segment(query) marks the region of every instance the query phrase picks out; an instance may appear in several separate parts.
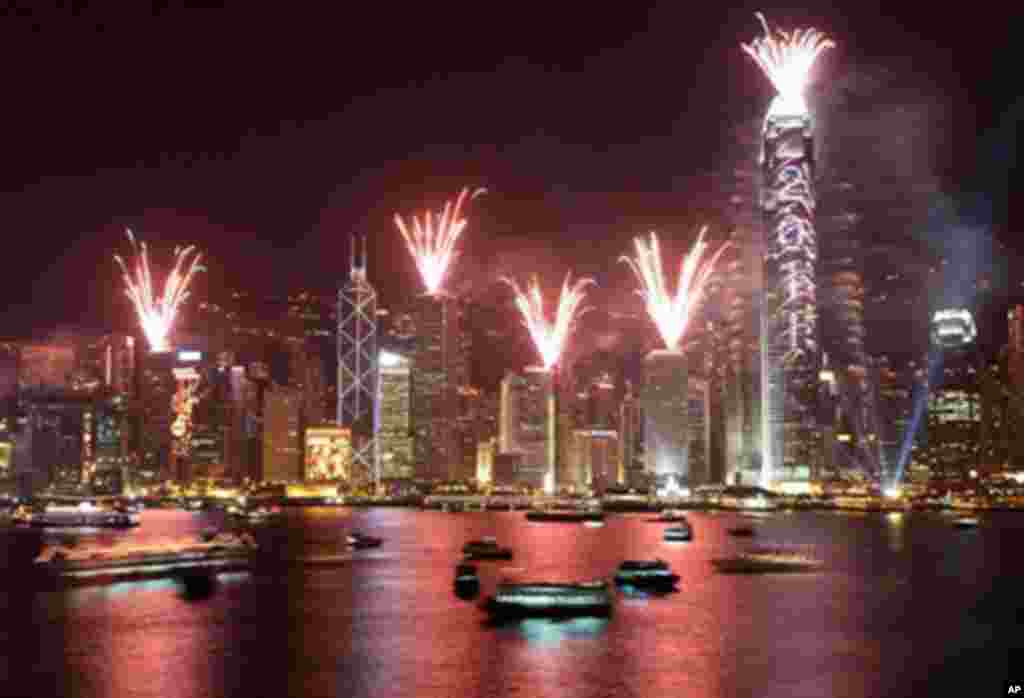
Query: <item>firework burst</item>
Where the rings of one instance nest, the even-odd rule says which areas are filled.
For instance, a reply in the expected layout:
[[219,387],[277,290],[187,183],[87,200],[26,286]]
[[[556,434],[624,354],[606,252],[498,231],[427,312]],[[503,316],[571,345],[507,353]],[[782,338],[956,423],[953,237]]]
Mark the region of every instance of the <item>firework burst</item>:
[[461,217],[461,208],[467,196],[471,201],[487,190],[481,188],[476,190],[470,195],[468,188],[464,188],[454,202],[447,202],[439,215],[435,216],[429,211],[422,216],[412,216],[411,230],[399,214],[395,214],[394,220],[402,235],[421,275],[429,295],[434,295],[439,292],[450,265],[456,255],[454,248],[458,239],[468,223],[467,219]]
[[634,238],[636,257],[622,256],[619,260],[627,263],[642,287],[636,291],[644,300],[649,315],[657,327],[668,349],[677,352],[689,322],[704,293],[704,288],[714,269],[714,265],[730,243],[725,243],[708,260],[700,264],[708,245],[704,240],[707,226],[701,229],[697,240],[690,252],[682,260],[677,287],[674,294],[669,290],[663,265],[659,242],[656,233],[650,233],[650,242],[646,242],[641,238]]
[[753,58],[774,86],[778,94],[768,113],[775,115],[802,115],[808,112],[804,102],[803,93],[815,60],[824,50],[835,47],[835,43],[813,28],[785,32],[778,30],[773,34],[763,14],[758,11],[757,16],[766,32],[764,37],[756,38],[749,44],[741,44],[744,51]]
[[198,253],[189,261],[195,251],[195,246],[176,247],[174,251],[174,264],[165,281],[162,296],[155,295],[146,242],[137,242],[131,230],[127,230],[127,236],[131,243],[136,259],[131,269],[120,255],[113,256],[122,270],[126,294],[133,304],[141,326],[153,352],[163,352],[168,350],[168,336],[181,305],[190,296],[188,288],[195,274],[202,269],[199,265],[201,257]]
[[537,350],[540,355],[544,369],[549,371],[556,365],[564,350],[576,319],[589,310],[581,307],[587,287],[596,283],[590,278],[582,278],[572,283],[571,272],[566,275],[561,291],[553,322],[549,321],[544,309],[544,301],[539,282],[536,277],[532,278],[525,292],[520,287],[514,280],[502,277],[503,281],[511,286],[516,296],[515,302]]

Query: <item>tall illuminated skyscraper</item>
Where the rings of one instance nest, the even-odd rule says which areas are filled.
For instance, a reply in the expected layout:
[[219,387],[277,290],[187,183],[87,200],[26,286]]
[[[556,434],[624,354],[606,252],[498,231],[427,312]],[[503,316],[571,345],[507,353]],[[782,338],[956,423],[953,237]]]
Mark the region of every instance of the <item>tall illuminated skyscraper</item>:
[[411,408],[416,476],[424,479],[455,480],[461,472],[461,454],[456,438],[458,411],[458,389],[469,384],[469,369],[465,329],[465,304],[459,299],[440,291],[419,296],[415,301],[411,313],[416,330],[412,360],[412,385]]
[[802,93],[817,55],[834,44],[812,29],[789,32],[771,31],[763,15],[759,15],[765,34],[742,48],[754,59],[777,91],[763,123],[761,165],[761,206],[765,238],[764,261],[764,289],[762,307],[763,463],[761,477],[763,485],[808,481],[817,450],[815,402],[820,358],[816,264],[818,259],[818,241],[814,223],[815,210],[813,120]]
[[381,351],[379,361],[379,428],[377,436],[381,478],[385,480],[410,479],[414,477],[413,443],[411,419],[411,361],[398,353]]
[[654,477],[658,488],[663,488],[670,485],[681,486],[688,483],[689,415],[689,377],[687,356],[680,351],[654,350],[644,360],[644,385],[641,397],[644,419],[645,454],[648,473]]
[[377,343],[377,293],[367,278],[367,253],[365,237],[361,239],[363,250],[357,253],[358,240],[354,236],[352,242],[350,276],[348,284],[338,292],[338,396],[337,419],[340,426],[350,427],[352,434],[352,484],[360,485],[379,480],[376,444],[377,420],[376,402],[378,390]]
[[499,449],[502,454],[512,453],[521,454],[521,462],[516,477],[518,483],[535,487],[544,487],[546,477],[554,469],[557,458],[555,452],[558,442],[556,431],[559,427],[555,412],[555,400],[552,373],[540,367],[528,367],[521,373],[510,373],[502,380],[499,425]]

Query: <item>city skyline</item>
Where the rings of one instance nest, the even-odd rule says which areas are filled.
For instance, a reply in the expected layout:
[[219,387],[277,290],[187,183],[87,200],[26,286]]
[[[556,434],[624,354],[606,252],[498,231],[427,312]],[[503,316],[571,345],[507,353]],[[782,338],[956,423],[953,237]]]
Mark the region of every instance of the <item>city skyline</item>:
[[[385,143],[378,136],[365,141],[353,163],[310,157],[310,146],[352,136],[346,128],[435,92],[439,99],[480,84],[472,69],[451,70],[422,85],[391,88],[356,100],[348,110],[320,104],[321,116],[254,132],[241,119],[235,133],[250,133],[214,159],[198,151],[210,141],[174,139],[150,145],[168,156],[146,163],[88,169],[95,184],[73,173],[90,159],[85,145],[44,156],[70,165],[53,171],[71,173],[65,180],[45,178],[9,192],[3,208],[7,230],[45,229],[38,245],[55,245],[40,257],[30,246],[12,279],[4,325],[24,332],[44,317],[55,323],[86,316],[110,325],[125,312],[95,290],[103,277],[99,248],[112,247],[130,224],[162,253],[172,240],[195,242],[222,271],[218,278],[198,278],[197,294],[211,296],[243,284],[242,268],[232,262],[238,249],[261,271],[255,290],[264,292],[305,286],[328,293],[340,282],[332,261],[345,258],[348,233],[368,234],[377,279],[384,264],[400,263],[379,290],[386,305],[399,303],[415,272],[392,233],[391,214],[413,208],[437,208],[449,193],[465,183],[490,187],[491,195],[474,203],[478,234],[464,240],[465,262],[452,278],[454,286],[480,285],[473,274],[492,282],[496,267],[536,260],[555,268],[580,265],[580,275],[607,274],[604,259],[619,254],[626,240],[656,229],[669,243],[704,219],[719,236],[731,227],[727,215],[708,216],[701,208],[726,211],[730,192],[729,180],[733,162],[751,163],[746,151],[734,159],[730,152],[756,139],[758,106],[770,97],[732,40],[703,49],[667,50],[666,33],[655,26],[679,13],[667,7],[625,14],[630,39],[622,49],[606,52],[570,43],[560,49],[563,55],[602,55],[596,74],[610,73],[616,62],[652,73],[654,66],[686,66],[685,55],[702,56],[704,67],[681,78],[682,92],[729,113],[722,123],[715,110],[686,108],[683,99],[648,89],[641,114],[624,120],[604,117],[572,138],[566,127],[594,95],[590,81],[567,67],[542,68],[528,57],[498,67],[488,89],[516,96],[529,84],[549,97],[550,117],[519,109],[485,127],[479,105],[457,119],[443,98],[436,116],[417,120],[409,134]],[[979,103],[969,108],[942,73],[926,78],[901,61],[884,58],[916,44],[912,35],[893,27],[867,36],[854,30],[868,18],[819,16],[784,13],[772,20],[856,34],[856,41],[825,60],[829,78],[814,85],[824,184],[852,180],[863,220],[860,237],[924,242],[953,228],[957,213],[973,214],[970,191],[985,190],[982,174],[997,180],[998,120]],[[719,17],[709,9],[686,18],[730,37],[749,37],[754,7]],[[233,175],[243,160],[254,173],[271,167],[294,178],[241,176],[239,185],[264,196],[239,198],[222,187],[196,189],[214,173]],[[948,17],[932,15],[914,20],[917,32],[939,42],[955,33]],[[59,279],[77,279],[92,292],[54,304],[43,291]],[[991,222],[1005,242],[1013,242],[1011,216],[996,215]],[[862,185],[877,171],[886,171],[888,196]],[[578,107],[553,98],[563,89],[583,91]],[[831,143],[852,138],[868,147],[840,154]],[[960,72],[987,58],[959,53],[955,64]],[[712,77],[727,79],[721,88],[684,86]],[[211,133],[232,134],[228,110]],[[629,97],[639,93],[618,79],[608,86]],[[931,208],[955,220],[920,221]],[[599,286],[614,298],[619,286],[599,277]],[[417,140],[423,145],[396,159],[394,154]],[[579,251],[580,239],[599,240],[592,250]],[[126,177],[138,182],[132,187],[110,186]],[[271,123],[273,110],[251,114]],[[662,126],[636,129],[643,119]],[[86,32],[76,39],[84,44],[95,39]],[[317,110],[299,99],[295,109]],[[828,187],[823,185],[822,206],[828,206]],[[42,210],[40,202],[63,202]],[[116,146],[105,160],[118,160]],[[715,129],[704,128],[715,114]],[[23,268],[30,278],[17,283]],[[732,142],[737,129],[747,134]]]

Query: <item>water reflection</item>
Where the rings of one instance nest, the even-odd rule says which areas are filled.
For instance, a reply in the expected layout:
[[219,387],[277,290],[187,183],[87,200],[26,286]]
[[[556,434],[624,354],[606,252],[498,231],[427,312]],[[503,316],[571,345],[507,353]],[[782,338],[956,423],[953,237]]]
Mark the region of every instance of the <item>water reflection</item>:
[[510,633],[515,632],[532,644],[543,647],[556,647],[566,640],[598,636],[607,629],[610,620],[602,618],[579,618],[566,620],[536,619],[527,619],[501,626],[498,632]]
[[[269,529],[259,534],[285,555],[332,554],[353,527],[386,538],[380,553],[357,552],[347,564],[221,575],[218,594],[198,604],[181,598],[172,580],[134,582],[57,594],[0,592],[0,677],[19,675],[0,695],[158,696],[172,698],[196,695],[419,696],[426,698],[485,695],[574,696],[827,696],[912,695],[910,683],[944,660],[959,672],[971,669],[952,650],[974,651],[974,661],[1003,660],[1019,623],[1016,585],[1024,566],[1014,551],[1024,530],[1020,515],[965,536],[940,518],[914,514],[853,516],[808,513],[766,519],[760,530],[766,544],[782,542],[817,546],[828,563],[827,574],[748,577],[715,574],[709,560],[746,549],[746,543],[726,535],[738,516],[688,514],[696,536],[694,543],[665,544],[662,527],[646,523],[643,516],[609,516],[604,529],[526,522],[522,512],[449,515],[431,512],[383,510],[289,511],[286,530]],[[453,571],[465,541],[491,534],[515,550],[514,562],[479,564],[481,595],[490,594],[510,566],[529,579],[576,580],[611,577],[622,560],[662,557],[681,578],[679,593],[662,596],[623,587],[612,617],[561,621],[532,619],[501,626],[488,625],[486,612],[452,594]],[[212,523],[188,513],[159,512],[131,536],[180,535]],[[994,593],[999,576],[1009,581]]]

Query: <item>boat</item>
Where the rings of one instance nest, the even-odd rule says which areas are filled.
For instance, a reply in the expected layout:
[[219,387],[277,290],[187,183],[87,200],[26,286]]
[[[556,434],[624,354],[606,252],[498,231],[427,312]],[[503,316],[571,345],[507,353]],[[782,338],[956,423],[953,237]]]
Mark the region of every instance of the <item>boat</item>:
[[616,573],[615,578],[616,583],[622,585],[669,588],[674,586],[679,580],[679,575],[673,573],[669,565],[660,559],[651,561],[645,560],[626,560],[621,563]]
[[76,505],[61,505],[51,504],[43,508],[35,508],[27,506],[21,506],[16,509],[12,517],[14,522],[39,527],[90,527],[127,528],[139,525],[139,517],[135,514],[114,509],[101,508],[90,502],[82,502]]
[[979,520],[975,517],[962,517],[957,519],[953,523],[954,527],[962,529],[969,529],[976,528],[979,524]]
[[468,557],[472,559],[494,559],[507,560],[512,559],[513,553],[511,549],[499,546],[496,540],[492,537],[485,537],[480,540],[470,541],[463,546],[462,552]]
[[756,535],[756,531],[753,527],[747,526],[738,526],[740,527],[729,528],[727,531],[728,534],[735,537],[752,537]]
[[246,509],[232,504],[227,510],[228,516],[234,519],[244,521],[253,524],[257,524],[269,522],[280,515],[280,509],[273,509],[263,506],[250,509]]
[[122,544],[107,548],[94,544],[81,544],[71,547],[56,545],[46,546],[34,562],[34,567],[44,580],[74,586],[111,583],[165,577],[174,577],[250,569],[257,546],[250,535],[238,536],[225,533],[205,541],[175,541],[153,542],[142,545]]
[[606,581],[596,581],[581,583],[528,582],[522,583],[503,582],[499,584],[495,593],[482,605],[492,616],[517,618],[536,616],[568,617],[573,616],[608,616],[612,610],[612,594]]
[[464,561],[456,566],[455,573],[455,584],[466,583],[479,583],[479,579],[476,566]]
[[544,522],[582,523],[585,522],[604,521],[604,513],[599,510],[531,510],[526,513],[526,517],[527,521]]
[[676,510],[664,510],[659,517],[648,520],[652,522],[663,523],[671,523],[688,522],[683,512]]
[[382,543],[384,539],[363,534],[359,532],[352,532],[347,537],[347,544],[353,548],[358,549],[362,549],[379,547]]
[[790,572],[812,571],[821,568],[821,562],[809,556],[797,551],[787,550],[757,550],[751,551],[727,558],[713,559],[712,563],[719,572],[738,574]]
[[680,525],[667,527],[664,531],[664,540],[667,542],[681,542],[691,541],[693,537],[692,529],[687,522]]

